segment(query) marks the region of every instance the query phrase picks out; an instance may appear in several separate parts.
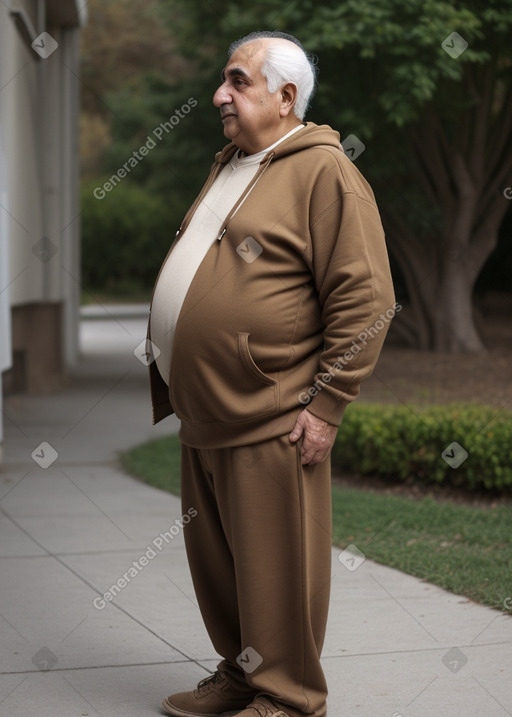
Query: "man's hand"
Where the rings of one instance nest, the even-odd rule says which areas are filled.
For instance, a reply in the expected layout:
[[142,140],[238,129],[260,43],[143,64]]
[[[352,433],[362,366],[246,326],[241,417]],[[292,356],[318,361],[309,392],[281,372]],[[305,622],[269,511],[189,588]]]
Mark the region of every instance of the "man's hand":
[[328,457],[336,436],[338,428],[333,425],[328,423],[312,414],[305,408],[299,415],[295,425],[289,437],[290,441],[294,443],[302,437],[301,456],[301,463],[304,465],[313,465],[323,461]]

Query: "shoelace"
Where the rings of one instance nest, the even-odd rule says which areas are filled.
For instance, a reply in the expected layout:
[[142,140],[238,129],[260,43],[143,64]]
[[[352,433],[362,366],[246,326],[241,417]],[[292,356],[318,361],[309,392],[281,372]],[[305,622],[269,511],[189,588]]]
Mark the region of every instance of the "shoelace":
[[205,692],[205,687],[208,691],[211,686],[223,679],[219,672],[216,672],[211,675],[205,678],[198,683],[197,688],[198,691],[201,695],[201,691]]

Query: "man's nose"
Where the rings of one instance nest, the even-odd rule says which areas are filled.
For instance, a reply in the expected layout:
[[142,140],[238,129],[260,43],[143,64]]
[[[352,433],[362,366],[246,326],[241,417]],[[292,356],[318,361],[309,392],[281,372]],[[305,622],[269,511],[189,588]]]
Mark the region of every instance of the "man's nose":
[[232,104],[232,98],[231,94],[228,89],[227,83],[223,83],[216,91],[213,97],[213,104],[218,108],[224,104]]

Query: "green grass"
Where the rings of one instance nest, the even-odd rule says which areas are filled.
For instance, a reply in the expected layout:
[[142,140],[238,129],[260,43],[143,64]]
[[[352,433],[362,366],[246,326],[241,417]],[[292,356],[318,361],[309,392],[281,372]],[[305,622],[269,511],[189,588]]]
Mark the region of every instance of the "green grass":
[[[334,484],[332,493],[333,501],[333,542],[341,548],[354,543],[369,559],[395,568],[492,607],[506,610],[504,600],[512,595],[512,557],[511,528],[512,508],[509,504],[478,508],[423,498],[419,499],[378,493],[371,490],[348,489]],[[176,494],[180,493],[180,443],[176,435],[157,439],[123,453],[121,457],[123,468],[129,473],[160,489]]]
[[476,508],[445,502],[438,502],[429,497],[417,499],[333,486],[333,541],[342,548],[353,542],[370,559],[395,568],[492,607],[504,609],[503,601],[512,594],[512,562],[511,527],[512,507],[503,505],[494,507]]
[[177,436],[166,436],[135,447],[121,454],[121,463],[125,471],[151,485],[176,495],[180,495],[180,442]]

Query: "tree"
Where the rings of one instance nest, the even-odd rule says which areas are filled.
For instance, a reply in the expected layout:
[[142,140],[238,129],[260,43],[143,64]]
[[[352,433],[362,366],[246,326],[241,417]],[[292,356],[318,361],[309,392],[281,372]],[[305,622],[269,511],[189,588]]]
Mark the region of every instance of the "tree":
[[[357,48],[360,61],[372,69],[373,81],[380,91],[377,101],[387,124],[394,125],[381,154],[389,159],[389,139],[395,147],[403,147],[414,160],[403,163],[408,172],[399,173],[393,188],[401,193],[400,201],[386,203],[383,212],[391,249],[403,269],[411,306],[400,318],[409,338],[421,347],[454,352],[481,350],[482,344],[473,321],[471,293],[481,269],[496,244],[499,227],[509,204],[503,190],[512,183],[512,98],[510,33],[512,26],[512,2],[419,2],[408,0],[373,0],[369,2],[348,2],[315,15],[317,43],[330,49],[338,45],[343,56],[347,50]],[[382,127],[373,136],[382,139]]]
[[[155,191],[153,180],[158,183],[159,173],[154,171],[153,150],[126,171],[123,167],[147,140],[151,130],[165,118],[167,110],[158,115],[151,109],[157,98],[168,97],[170,86],[187,76],[187,61],[175,50],[176,42],[172,34],[161,21],[161,0],[91,0],[88,4],[88,22],[81,33],[82,105],[80,146],[82,171],[82,279],[87,290],[103,290],[120,295],[144,294],[152,285],[159,266],[173,238],[176,216],[183,213],[183,204],[171,203],[164,191]],[[124,176],[121,183],[98,199],[95,193],[121,168]]]
[[[204,71],[205,86],[213,70],[212,57],[224,56],[227,42],[255,28],[277,28],[296,34],[319,58],[321,83],[309,118],[342,128],[342,138],[354,133],[367,147],[357,161],[374,186],[383,216],[390,249],[402,270],[410,301],[395,321],[405,340],[423,349],[454,352],[481,350],[483,346],[473,320],[472,291],[480,270],[496,244],[498,229],[509,206],[505,189],[512,184],[512,87],[511,58],[512,0],[361,0],[329,0],[319,5],[311,0],[301,0],[281,5],[269,1],[259,4],[210,1],[187,6],[182,0],[179,30],[180,49]],[[175,5],[169,15],[176,26]]]
[[81,104],[82,110],[80,131],[82,176],[86,181],[102,173],[102,153],[112,144],[111,125],[119,103],[112,100],[118,94],[127,101],[130,108],[139,103],[148,76],[179,79],[186,75],[187,62],[175,51],[175,42],[161,21],[159,0],[90,0],[88,4],[88,21],[80,33],[81,49]]
[[88,0],[88,21],[81,32],[81,51],[82,109],[88,114],[110,115],[111,110],[107,101],[108,93],[129,89],[136,94],[144,77],[151,72],[161,76],[184,77],[187,64],[175,50],[175,40],[162,24],[160,12],[161,1],[157,0]]

